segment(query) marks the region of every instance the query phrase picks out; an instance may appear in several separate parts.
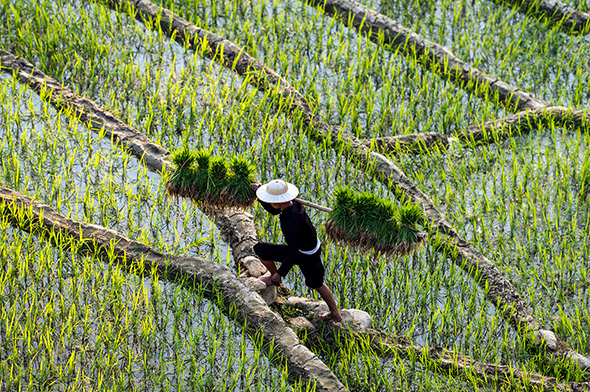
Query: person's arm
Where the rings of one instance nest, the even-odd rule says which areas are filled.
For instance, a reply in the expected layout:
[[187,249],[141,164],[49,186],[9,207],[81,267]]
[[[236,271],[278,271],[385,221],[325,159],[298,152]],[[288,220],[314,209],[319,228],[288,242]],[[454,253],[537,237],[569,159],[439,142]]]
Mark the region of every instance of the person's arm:
[[263,207],[266,211],[273,215],[277,215],[281,212],[280,209],[277,209],[273,207],[270,203],[263,202],[262,200],[258,199],[258,201]]

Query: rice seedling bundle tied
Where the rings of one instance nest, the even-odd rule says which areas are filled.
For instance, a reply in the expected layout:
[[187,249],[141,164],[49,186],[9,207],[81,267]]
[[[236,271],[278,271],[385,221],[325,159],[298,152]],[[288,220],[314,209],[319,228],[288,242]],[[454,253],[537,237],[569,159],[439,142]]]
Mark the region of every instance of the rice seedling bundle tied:
[[420,231],[420,227],[424,222],[424,216],[421,208],[417,205],[410,203],[398,206],[388,200],[384,200],[369,192],[356,193],[349,188],[343,187],[335,190],[335,206],[324,225],[327,234],[335,241],[347,243],[358,249],[368,251],[372,250],[386,254],[403,255],[413,251],[425,238],[424,233]]
[[229,166],[225,157],[211,156],[210,152],[203,149],[192,151],[185,147],[172,154],[172,161],[176,167],[166,186],[168,193],[172,195],[191,198],[194,202],[199,202],[218,207],[244,207],[251,206],[255,200],[255,192],[251,189],[251,184],[257,182],[253,174],[254,169],[246,158],[237,156],[232,157]]

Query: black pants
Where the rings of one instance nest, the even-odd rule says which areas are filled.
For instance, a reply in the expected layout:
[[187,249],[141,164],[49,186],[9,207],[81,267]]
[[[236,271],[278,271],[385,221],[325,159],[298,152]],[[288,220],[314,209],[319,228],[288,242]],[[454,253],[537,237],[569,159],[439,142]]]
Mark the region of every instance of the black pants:
[[[312,289],[320,288],[324,282],[324,267],[321,261],[321,247],[312,255],[307,255],[297,252],[297,256],[295,264],[299,265],[301,271],[305,278],[305,284]],[[282,262],[290,251],[287,245],[280,245],[269,243],[261,243],[254,245],[253,249],[258,256],[263,260],[270,261]]]

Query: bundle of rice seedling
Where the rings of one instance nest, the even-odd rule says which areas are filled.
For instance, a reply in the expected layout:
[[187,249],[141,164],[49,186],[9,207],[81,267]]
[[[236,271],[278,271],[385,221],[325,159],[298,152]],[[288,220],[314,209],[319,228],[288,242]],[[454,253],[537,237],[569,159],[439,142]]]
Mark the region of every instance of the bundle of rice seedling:
[[390,201],[382,199],[371,193],[365,192],[358,194],[346,187],[342,187],[335,190],[335,205],[324,225],[326,232],[333,240],[345,242],[360,250],[374,250],[380,253],[402,255],[414,250],[425,238],[424,234],[420,232],[419,225],[423,224],[424,216],[419,206],[409,203],[399,207]]
[[196,174],[194,178],[194,182],[191,189],[191,198],[194,200],[206,200],[209,196],[209,178],[210,156],[210,152],[207,150],[201,149],[195,152],[195,160],[197,165],[197,169]]
[[255,193],[250,186],[257,181],[254,176],[254,169],[244,157],[231,157],[231,171],[225,158],[212,156],[209,151],[201,149],[193,153],[184,147],[172,154],[172,162],[177,166],[166,187],[169,194],[184,197],[189,197],[194,201],[218,207],[242,207],[252,205],[255,199]]
[[230,204],[240,206],[251,206],[256,199],[255,191],[252,188],[252,184],[257,182],[254,173],[255,168],[248,161],[245,157],[234,157],[231,162],[231,174],[228,180],[227,192]]
[[223,194],[225,196],[226,189],[228,181],[228,166],[226,160],[221,157],[212,157],[210,160],[209,172],[208,193],[206,203],[214,205],[219,205],[224,204],[221,199]]
[[408,202],[398,208],[399,227],[397,239],[401,253],[407,253],[411,251],[426,238],[425,233],[421,232],[420,228],[425,222],[425,216],[420,206],[409,202]]
[[173,153],[171,159],[176,168],[176,169],[165,186],[169,194],[184,197],[191,197],[191,188],[194,183],[197,171],[194,165],[196,157],[194,153],[185,147]]

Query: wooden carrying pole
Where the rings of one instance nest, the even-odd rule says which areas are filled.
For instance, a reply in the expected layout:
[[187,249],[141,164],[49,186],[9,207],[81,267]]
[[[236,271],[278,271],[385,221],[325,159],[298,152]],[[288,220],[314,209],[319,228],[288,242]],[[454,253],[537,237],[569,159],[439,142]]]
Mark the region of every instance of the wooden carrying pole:
[[315,203],[297,198],[293,199],[303,205],[311,207],[328,213],[332,212],[332,209]]

